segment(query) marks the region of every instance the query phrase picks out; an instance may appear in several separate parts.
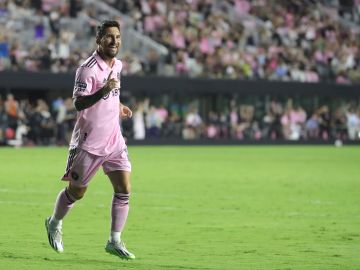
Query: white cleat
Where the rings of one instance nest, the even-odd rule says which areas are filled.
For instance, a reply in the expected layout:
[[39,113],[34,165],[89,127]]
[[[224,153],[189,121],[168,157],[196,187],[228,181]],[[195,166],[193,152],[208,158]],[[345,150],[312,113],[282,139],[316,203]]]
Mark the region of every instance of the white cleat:
[[125,244],[121,241],[120,243],[116,243],[108,241],[105,247],[105,250],[106,252],[119,257],[122,259],[131,260],[131,259],[135,259],[135,255],[130,252],[126,249]]
[[61,253],[64,251],[62,239],[62,234],[61,227],[59,228],[51,228],[50,223],[50,218],[52,217],[48,217],[45,221],[45,225],[47,232],[49,243],[50,245],[56,252]]

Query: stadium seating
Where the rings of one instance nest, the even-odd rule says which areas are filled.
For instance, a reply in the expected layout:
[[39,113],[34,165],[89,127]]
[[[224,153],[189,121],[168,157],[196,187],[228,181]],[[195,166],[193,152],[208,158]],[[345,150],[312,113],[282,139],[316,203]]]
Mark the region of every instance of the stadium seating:
[[[258,1],[242,0],[211,1],[203,0],[181,1],[150,0],[122,1],[108,0],[58,1],[45,0],[41,1],[0,1],[0,71],[25,71],[32,72],[73,73],[76,68],[95,48],[94,32],[99,21],[106,18],[119,20],[122,25],[122,48],[123,76],[137,75],[141,76],[158,75],[179,78],[183,77],[238,80],[295,82],[308,83],[326,83],[352,85],[360,84],[360,36],[359,19],[360,1],[352,1],[350,6],[347,1],[325,0],[321,1],[301,0]],[[139,140],[147,138],[182,138],[186,140],[202,139],[267,140],[285,139],[289,141],[338,139],[359,140],[360,124],[360,108],[358,102],[344,99],[334,103],[324,102],[306,107],[306,100],[295,100],[290,96],[280,99],[270,95],[260,101],[243,101],[234,94],[223,97],[222,106],[200,106],[198,96],[181,103],[173,100],[163,103],[170,98],[164,93],[150,100],[145,96],[129,96],[128,100],[134,109],[134,119],[121,123],[125,137]],[[23,98],[0,95],[0,139],[2,143],[47,145],[68,143],[75,113],[70,97],[47,100]]]
[[175,1],[86,1],[42,1],[42,5],[29,6],[27,1],[4,1],[2,5],[0,20],[7,22],[1,25],[0,48],[0,69],[25,70],[37,71],[42,70],[50,70],[54,72],[71,72],[94,48],[94,30],[99,19],[112,18],[120,20],[124,31],[122,56],[124,61],[124,74],[158,74],[172,76],[205,77],[239,79],[263,79],[285,81],[316,82],[322,81],[348,84],[360,82],[359,37],[359,2],[355,1],[352,6],[334,6],[334,1],[285,0],[277,1],[251,1],[245,0],[211,1],[197,0],[181,2]]

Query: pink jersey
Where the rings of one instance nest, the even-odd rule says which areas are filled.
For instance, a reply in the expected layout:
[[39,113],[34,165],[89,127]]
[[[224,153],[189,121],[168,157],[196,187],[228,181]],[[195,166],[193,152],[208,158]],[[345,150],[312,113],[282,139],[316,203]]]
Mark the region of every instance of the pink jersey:
[[96,103],[90,107],[81,111],[77,112],[76,123],[72,135],[70,144],[70,148],[79,147],[95,155],[104,156],[111,154],[116,149],[121,149],[126,147],[125,142],[120,130],[120,111],[119,106],[120,102],[119,98],[120,92],[120,73],[122,69],[122,62],[116,58],[112,68],[106,64],[96,51],[77,69],[73,93],[73,98],[83,96],[92,95],[104,86],[109,75],[112,72],[111,78],[116,78],[119,82],[118,87],[113,89],[109,94],[105,96]]

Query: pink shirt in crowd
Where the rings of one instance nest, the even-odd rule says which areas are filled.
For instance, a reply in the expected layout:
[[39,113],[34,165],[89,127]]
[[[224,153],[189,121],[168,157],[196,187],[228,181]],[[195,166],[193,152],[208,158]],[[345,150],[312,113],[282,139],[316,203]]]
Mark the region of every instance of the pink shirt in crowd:
[[111,78],[117,79],[119,83],[117,87],[92,106],[77,113],[76,123],[73,132],[70,144],[70,148],[79,147],[95,155],[101,156],[105,156],[111,153],[116,149],[121,149],[126,147],[125,142],[120,130],[120,111],[119,107],[120,85],[120,73],[122,69],[122,62],[116,58],[113,67],[109,67],[103,60],[96,51],[77,69],[73,93],[73,98],[83,96],[92,95],[104,86],[109,75],[112,72]]

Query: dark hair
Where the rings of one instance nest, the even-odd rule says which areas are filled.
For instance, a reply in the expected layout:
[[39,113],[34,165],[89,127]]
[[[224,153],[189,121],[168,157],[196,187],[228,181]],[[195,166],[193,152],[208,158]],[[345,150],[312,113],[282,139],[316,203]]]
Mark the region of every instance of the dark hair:
[[120,25],[117,21],[113,20],[106,20],[102,22],[101,22],[99,26],[97,26],[97,31],[96,36],[97,40],[98,38],[101,39],[105,34],[105,30],[108,28],[113,27],[117,27],[119,30],[120,32]]

